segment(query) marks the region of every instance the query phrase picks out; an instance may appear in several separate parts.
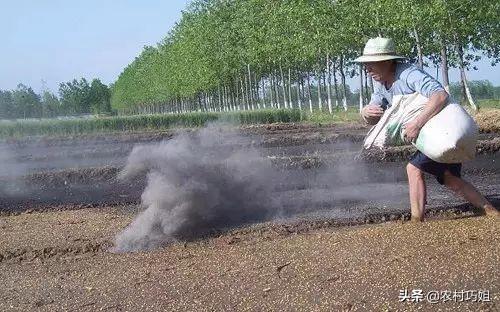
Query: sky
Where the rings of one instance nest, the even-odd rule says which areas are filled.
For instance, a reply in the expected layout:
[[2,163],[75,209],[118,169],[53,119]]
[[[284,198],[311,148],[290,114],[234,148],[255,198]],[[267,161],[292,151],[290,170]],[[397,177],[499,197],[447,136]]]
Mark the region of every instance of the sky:
[[57,92],[59,83],[82,77],[89,79],[98,78],[107,84],[114,82],[123,69],[139,55],[145,45],[154,45],[163,39],[181,16],[181,11],[187,7],[189,0],[88,0],[74,1],[52,0],[0,0],[0,37],[2,41],[0,52],[0,89],[14,89],[19,82],[33,87],[37,93],[42,89],[42,79],[51,91]]
[[[52,0],[0,0],[0,36],[3,40],[0,50],[0,90],[13,89],[20,83],[32,86],[36,93],[46,89],[57,92],[59,83],[70,81],[76,78],[84,77],[89,80],[97,77],[107,84],[113,83],[124,68],[137,57],[145,45],[154,45],[163,39],[181,16],[181,11],[187,7],[189,0],[88,0],[74,1]],[[470,80],[489,79],[495,85],[500,85],[500,65],[491,68],[488,60],[482,60],[476,65],[480,70],[467,73]],[[450,81],[457,81],[459,77],[458,70],[450,70]],[[435,76],[435,68],[428,71]]]

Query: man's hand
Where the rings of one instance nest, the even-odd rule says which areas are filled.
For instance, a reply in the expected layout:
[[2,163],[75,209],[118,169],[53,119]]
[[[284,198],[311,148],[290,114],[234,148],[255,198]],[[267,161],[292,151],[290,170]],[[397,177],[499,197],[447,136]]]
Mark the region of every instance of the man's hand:
[[420,131],[422,127],[419,122],[417,117],[415,119],[408,123],[404,126],[404,134],[405,140],[407,143],[411,143],[416,142],[417,139]]
[[379,105],[373,104],[369,104],[363,108],[361,114],[364,120],[369,124],[373,125],[377,123],[381,117],[383,115],[384,111]]
[[404,130],[405,140],[409,143],[416,142],[417,138],[421,129],[432,117],[441,111],[446,104],[449,96],[447,92],[443,90],[434,93],[430,96],[429,101],[425,105],[423,111],[415,118],[404,126]]

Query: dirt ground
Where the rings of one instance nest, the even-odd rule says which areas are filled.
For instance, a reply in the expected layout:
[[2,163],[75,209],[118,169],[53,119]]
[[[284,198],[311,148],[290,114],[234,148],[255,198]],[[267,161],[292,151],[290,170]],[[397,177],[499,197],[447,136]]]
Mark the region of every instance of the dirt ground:
[[[301,311],[408,311],[413,310],[436,311],[499,311],[500,271],[498,264],[500,252],[500,229],[498,220],[484,217],[442,217],[420,224],[396,221],[381,224],[349,227],[328,227],[306,230],[272,224],[252,226],[193,242],[174,244],[154,251],[124,254],[115,254],[108,251],[116,232],[130,222],[135,208],[109,208],[20,214],[0,217],[0,225],[3,235],[0,245],[0,311]],[[446,302],[430,303],[425,296],[422,302],[399,302],[399,293],[403,290],[421,289],[426,294],[432,291],[489,291],[489,302],[460,301],[458,296]]]
[[[22,139],[0,142],[0,169],[0,311],[412,311],[500,311],[499,220],[480,216],[466,203],[441,187],[432,179],[428,179],[429,197],[428,222],[417,225],[406,222],[409,214],[404,164],[414,150],[406,146],[381,151],[359,154],[360,146],[367,127],[356,124],[326,126],[291,124],[245,126],[238,142],[228,142],[223,148],[236,149],[255,145],[280,170],[280,174],[269,181],[272,193],[286,207],[283,219],[264,220],[232,229],[217,229],[212,236],[189,242],[178,242],[153,251],[121,254],[111,253],[115,237],[137,214],[144,181],[117,181],[116,177],[134,145],[170,140],[174,132],[82,136],[71,138]],[[496,205],[500,205],[500,137],[494,127],[480,135],[477,159],[464,165],[463,175]],[[422,290],[424,297],[420,302],[400,302],[400,291]],[[430,303],[425,295],[439,293],[438,303]],[[477,294],[472,298],[459,297],[464,292]],[[346,171],[346,166],[363,170]],[[337,181],[339,175],[349,179]],[[360,176],[348,177],[353,172]]]

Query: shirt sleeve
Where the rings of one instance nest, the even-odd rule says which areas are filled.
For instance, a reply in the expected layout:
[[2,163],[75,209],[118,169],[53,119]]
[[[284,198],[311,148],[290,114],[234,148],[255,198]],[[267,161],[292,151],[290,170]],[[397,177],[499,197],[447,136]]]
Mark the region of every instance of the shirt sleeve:
[[427,97],[429,97],[436,92],[440,91],[444,91],[444,89],[440,83],[435,79],[431,76],[422,70],[414,66],[409,73],[406,81],[408,86],[412,91],[417,92]]
[[378,82],[374,81],[374,91],[371,95],[371,99],[370,100],[369,105],[375,105],[382,106],[384,97],[380,89],[380,86]]

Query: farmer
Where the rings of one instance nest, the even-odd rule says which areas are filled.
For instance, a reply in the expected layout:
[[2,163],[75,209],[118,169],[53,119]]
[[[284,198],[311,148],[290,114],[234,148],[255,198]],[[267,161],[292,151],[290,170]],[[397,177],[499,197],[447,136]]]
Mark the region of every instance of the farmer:
[[[374,81],[374,90],[369,105],[365,106],[360,114],[368,124],[376,124],[392,101],[392,97],[396,95],[412,94],[418,92],[429,99],[421,113],[413,120],[404,126],[406,142],[415,142],[422,127],[447,104],[449,96],[440,83],[428,74],[415,66],[400,62],[404,57],[396,55],[392,39],[378,37],[370,40],[366,43],[363,54],[354,61],[364,64],[368,73]],[[424,172],[434,175],[439,183],[446,186],[488,215],[499,216],[500,212],[478,192],[476,188],[461,178],[461,163],[449,164],[434,161],[418,150],[412,157],[406,168],[408,177],[411,212],[411,220],[415,222],[423,221],[426,202],[426,186],[424,178]]]

